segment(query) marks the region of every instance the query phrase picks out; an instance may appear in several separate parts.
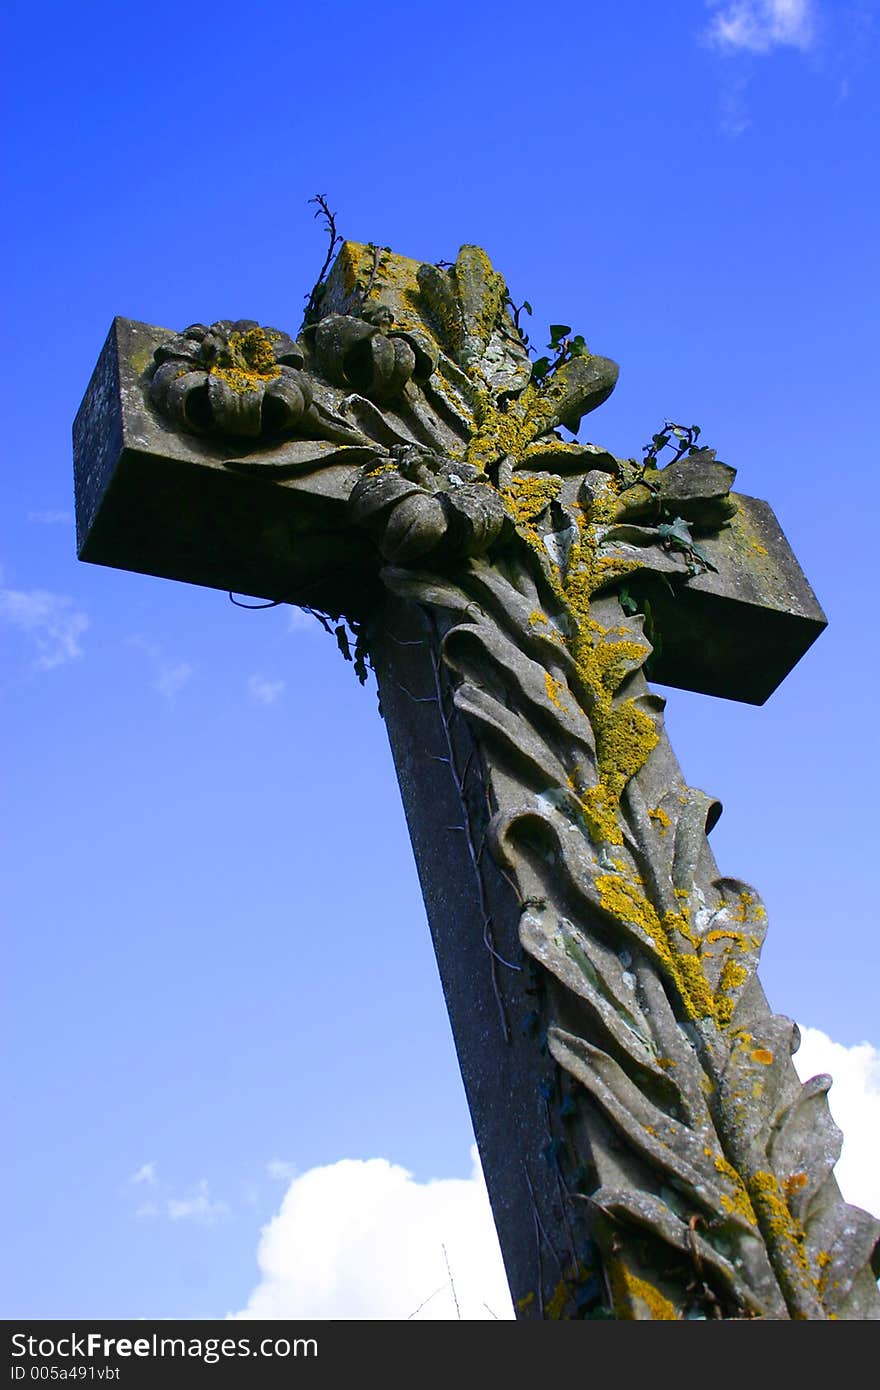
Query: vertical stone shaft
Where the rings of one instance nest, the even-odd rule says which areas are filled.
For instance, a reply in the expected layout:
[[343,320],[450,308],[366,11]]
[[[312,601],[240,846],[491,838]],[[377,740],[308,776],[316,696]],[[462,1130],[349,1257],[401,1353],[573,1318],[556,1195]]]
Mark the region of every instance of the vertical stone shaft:
[[524,1316],[541,1316],[564,1299],[563,1277],[584,1254],[589,1238],[585,1207],[568,1200],[554,1159],[556,1134],[547,1099],[555,1065],[526,1021],[536,1015],[535,974],[518,945],[519,906],[516,895],[495,864],[483,840],[490,813],[483,776],[483,755],[463,718],[452,707],[452,693],[440,657],[438,637],[414,605],[390,600],[377,620],[372,647],[380,695],[461,1070],[515,1309]]

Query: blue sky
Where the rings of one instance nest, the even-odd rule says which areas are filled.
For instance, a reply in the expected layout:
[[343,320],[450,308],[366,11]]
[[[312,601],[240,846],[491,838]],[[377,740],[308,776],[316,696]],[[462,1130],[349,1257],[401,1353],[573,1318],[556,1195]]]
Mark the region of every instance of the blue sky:
[[[78,563],[74,549],[70,425],[114,314],[170,327],[245,316],[295,332],[326,246],[308,198],[325,192],[345,234],[427,260],[453,259],[461,242],[480,242],[534,314],[528,329],[540,346],[548,323],[565,321],[622,366],[617,393],[591,420],[591,436],[620,455],[636,455],[666,417],[699,424],[746,492],[770,500],[829,618],[829,628],[763,709],[669,691],[668,728],[688,779],[725,803],[713,841],[722,870],[756,884],[771,914],[761,976],[773,1007],[826,1036],[836,1072],[852,1093],[852,1200],[880,1206],[865,1151],[880,1114],[876,834],[875,446],[880,8],[871,0],[784,0],[529,4],[213,5],[204,13],[176,5],[6,5],[4,113],[5,414],[0,589],[6,1030],[8,1280],[3,1317],[219,1317],[245,1308],[404,1317],[446,1279],[437,1248],[462,1230],[459,1267],[482,1271],[473,1298],[503,1316],[491,1242],[464,1213],[482,1199],[472,1168],[472,1135],[375,692],[361,689],[317,624],[285,609],[244,613],[220,593]],[[323,1211],[361,1211],[387,1188],[383,1231],[365,1232],[356,1255]],[[302,1275],[326,1254],[326,1299],[312,1306]],[[414,1210],[425,1213],[422,1245],[390,1238]],[[310,1186],[331,1195],[305,1230]],[[431,1315],[455,1316],[444,1294]]]

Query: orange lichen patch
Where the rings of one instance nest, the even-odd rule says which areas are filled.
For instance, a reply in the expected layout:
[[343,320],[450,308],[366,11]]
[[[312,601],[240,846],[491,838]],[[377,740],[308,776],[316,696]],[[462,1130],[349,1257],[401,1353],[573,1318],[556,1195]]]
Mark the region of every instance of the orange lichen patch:
[[751,1052],[751,1059],[763,1065],[768,1066],[772,1064],[774,1060],[774,1054],[768,1049],[758,1047]]
[[803,1189],[806,1185],[808,1181],[808,1177],[806,1173],[802,1172],[795,1172],[782,1181],[782,1189],[788,1201],[797,1192]]
[[523,1297],[517,1300],[517,1309],[520,1313],[524,1312],[534,1304],[535,1300],[535,1291],[531,1291]]
[[657,1058],[657,1064],[661,1069],[666,1070],[676,1067],[677,1064],[675,1060],[671,1058],[662,1056]]

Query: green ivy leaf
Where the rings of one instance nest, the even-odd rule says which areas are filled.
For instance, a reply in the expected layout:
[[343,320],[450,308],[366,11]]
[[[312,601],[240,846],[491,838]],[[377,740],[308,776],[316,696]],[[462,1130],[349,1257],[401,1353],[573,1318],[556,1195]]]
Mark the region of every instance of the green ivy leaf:
[[663,541],[678,547],[688,549],[693,549],[693,540],[687,523],[682,517],[677,517],[670,523],[661,523],[658,527],[658,534]]

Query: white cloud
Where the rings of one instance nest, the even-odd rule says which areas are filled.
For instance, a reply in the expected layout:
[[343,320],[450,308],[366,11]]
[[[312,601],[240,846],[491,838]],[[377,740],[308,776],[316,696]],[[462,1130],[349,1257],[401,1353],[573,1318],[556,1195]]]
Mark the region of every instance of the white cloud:
[[269,680],[255,673],[249,678],[247,686],[250,697],[254,702],[266,705],[274,703],[284,691],[286,683],[282,680]]
[[483,1178],[474,1148],[471,1178],[417,1182],[407,1170],[382,1158],[363,1160],[348,1159],[303,1173],[291,1182],[278,1213],[262,1231],[258,1254],[261,1278],[242,1311],[229,1315],[236,1319],[331,1318],[392,1320],[457,1319],[456,1299],[462,1320],[512,1319],[513,1313]]
[[155,1161],[150,1161],[141,1165],[132,1175],[129,1181],[131,1185],[138,1185],[145,1184],[151,1186],[155,1185],[156,1181],[156,1172],[157,1166]]
[[709,0],[710,7],[718,10],[707,29],[707,37],[712,44],[722,49],[764,54],[780,47],[791,47],[806,51],[814,44],[816,33],[816,14],[812,0]]
[[[135,1214],[139,1218],[152,1218],[165,1217],[173,1222],[188,1221],[207,1226],[211,1226],[230,1216],[230,1208],[226,1202],[219,1200],[212,1200],[207,1180],[202,1179],[187,1195],[178,1198],[170,1197],[160,1201],[151,1201],[138,1208]],[[147,1169],[155,1165],[144,1165]]]
[[833,1082],[828,1098],[831,1114],[844,1136],[843,1149],[834,1173],[846,1200],[880,1217],[880,1165],[877,1160],[877,1147],[880,1134],[880,1050],[866,1042],[849,1047],[836,1043],[820,1030],[804,1026],[801,1046],[793,1059],[800,1078],[804,1080],[821,1073],[831,1074]]
[[0,588],[0,620],[24,633],[36,652],[34,667],[39,670],[49,670],[83,655],[78,640],[89,625],[89,620],[70,597],[41,590],[20,591]]

